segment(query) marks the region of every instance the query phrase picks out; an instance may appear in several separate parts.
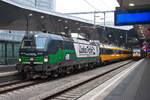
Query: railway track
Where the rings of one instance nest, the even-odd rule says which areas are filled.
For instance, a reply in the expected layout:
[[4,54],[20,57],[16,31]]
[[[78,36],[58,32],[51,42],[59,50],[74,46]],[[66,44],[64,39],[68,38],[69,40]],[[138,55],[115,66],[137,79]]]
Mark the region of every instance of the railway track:
[[134,62],[130,62],[128,63],[123,65],[108,71],[98,76],[92,78],[88,80],[76,85],[69,88],[64,89],[64,90],[50,96],[43,99],[41,100],[76,100],[82,96],[98,86],[110,78],[110,76],[112,77],[123,70],[128,66],[132,65],[133,63]]
[[13,80],[15,81],[11,81],[0,83],[0,88],[1,88],[8,85],[15,84],[18,82],[22,81],[20,80]]
[[[119,68],[124,68],[125,65],[128,65],[134,63],[131,61],[124,62],[125,63],[118,63],[118,66],[115,65],[115,63],[112,67],[108,68],[107,66],[111,66],[112,65],[108,65],[105,67],[100,69],[107,69],[105,70],[104,70],[99,73],[96,74],[98,75],[94,75],[93,72],[89,72],[91,73],[92,73],[92,76],[88,76],[90,77],[84,79],[84,77],[85,75],[82,76],[82,73],[78,73],[80,74],[75,76],[79,78],[75,80],[75,78],[68,78],[70,77],[74,77],[74,75],[70,76],[69,77],[61,78],[54,80],[35,81],[20,81],[8,84],[0,85],[0,97],[1,95],[7,98],[7,96],[9,96],[13,97],[15,95],[14,99],[16,96],[17,98],[17,99],[23,95],[28,95],[23,99],[22,97],[21,100],[27,100],[27,98],[30,100],[49,100],[53,99],[62,100],[70,99],[72,100],[76,99],[80,97],[86,93],[100,84],[100,82],[98,81],[94,81],[101,77],[102,78],[103,78],[102,76],[108,75],[110,76],[112,74],[108,74],[116,70],[122,70]],[[92,85],[94,84],[88,85],[84,85],[88,83],[93,83],[93,82],[98,84]],[[50,94],[48,95],[44,95],[43,96],[44,92],[46,93],[48,92]],[[20,91],[20,92],[16,92],[21,89],[22,89],[23,93]],[[24,91],[31,94],[22,94],[25,92]],[[41,90],[45,88],[48,89],[46,90]],[[11,99],[2,99],[5,100],[9,100]],[[107,78],[104,78],[105,82]],[[88,72],[84,72],[84,73],[88,73]],[[38,94],[42,94],[42,96],[40,95]],[[47,90],[49,90],[51,91],[47,91]],[[9,94],[10,92],[11,94],[11,95]],[[12,91],[17,91],[15,92]],[[98,67],[97,69],[99,69]],[[81,74],[81,76],[79,75]],[[83,79],[81,78],[83,77]],[[41,91],[39,91],[40,89]],[[32,90],[32,94],[31,92]],[[1,96],[0,98],[1,100]],[[61,82],[63,83],[60,83]],[[49,87],[50,86],[52,87]],[[95,87],[92,87],[93,86]]]
[[17,72],[19,71],[13,71],[9,72],[4,72],[0,73],[0,85],[5,83],[12,82],[15,80],[22,80],[23,79],[22,75]]
[[40,84],[51,81],[49,80],[42,80],[44,81],[39,80],[29,81],[20,80],[18,81],[13,82],[0,85],[0,95],[3,94],[10,93],[8,92],[16,91],[20,89],[26,88],[27,87],[36,85]]
[[29,100],[75,100],[82,96],[91,90],[95,88],[112,77],[123,70],[127,68],[126,67],[131,65],[135,62],[131,61],[129,62],[124,64],[116,67],[114,68],[109,69],[109,70],[88,78],[88,79],[83,80],[85,81],[76,82],[72,84],[66,84],[66,86],[60,87],[49,92],[44,93],[41,95],[30,98]]
[[10,83],[2,85],[0,85],[0,94],[3,94],[16,90],[26,87],[36,84],[38,83],[34,81],[18,81],[16,82]]

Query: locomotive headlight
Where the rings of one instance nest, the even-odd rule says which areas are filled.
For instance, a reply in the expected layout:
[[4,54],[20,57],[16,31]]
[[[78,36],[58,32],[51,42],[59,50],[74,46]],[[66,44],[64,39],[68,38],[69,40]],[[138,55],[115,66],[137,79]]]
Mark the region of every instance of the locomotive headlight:
[[21,58],[19,58],[18,61],[21,62]]
[[44,58],[44,62],[48,62],[48,56],[45,56]]

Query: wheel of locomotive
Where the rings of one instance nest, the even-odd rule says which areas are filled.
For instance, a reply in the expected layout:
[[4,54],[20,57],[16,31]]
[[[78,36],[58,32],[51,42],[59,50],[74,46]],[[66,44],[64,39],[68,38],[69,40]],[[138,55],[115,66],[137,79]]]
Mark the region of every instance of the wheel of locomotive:
[[49,76],[45,74],[42,74],[40,78],[43,79],[47,79]]
[[84,64],[84,68],[85,70],[89,70],[89,64]]
[[64,67],[60,67],[59,69],[58,67],[58,76],[64,76],[65,72],[65,71]]
[[51,78],[52,77],[53,78],[57,78],[59,75],[59,70],[57,69],[53,71],[52,72]]
[[26,80],[26,73],[23,71],[20,72],[20,73],[24,81],[25,78]]
[[89,68],[92,69],[95,67],[94,64],[88,64]]
[[25,80],[30,80],[31,79],[31,75],[28,75],[30,74],[22,70],[21,73],[20,73],[24,81]]
[[24,80],[30,80],[34,78],[32,77],[31,76],[29,73],[25,73]]
[[71,74],[69,73],[73,72],[73,66],[69,66],[67,67],[66,68],[66,74]]

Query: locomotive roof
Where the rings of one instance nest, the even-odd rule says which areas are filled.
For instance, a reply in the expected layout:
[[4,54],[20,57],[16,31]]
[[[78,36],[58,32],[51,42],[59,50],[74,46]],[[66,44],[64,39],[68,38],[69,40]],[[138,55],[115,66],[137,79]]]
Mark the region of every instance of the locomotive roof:
[[[93,43],[89,41],[84,39],[73,38],[60,35],[53,34],[40,32],[35,33],[27,34],[23,37],[25,38],[29,39],[27,38],[32,39],[34,37],[46,37],[53,40],[57,40],[66,41],[79,43],[84,44],[89,44]],[[95,43],[95,45],[96,45],[96,44]]]
[[40,37],[45,37],[56,40],[63,40],[62,36],[53,34],[44,33],[40,32],[41,33],[37,32],[39,33],[36,33],[32,34],[34,33],[28,34],[27,34],[23,37],[27,38]]

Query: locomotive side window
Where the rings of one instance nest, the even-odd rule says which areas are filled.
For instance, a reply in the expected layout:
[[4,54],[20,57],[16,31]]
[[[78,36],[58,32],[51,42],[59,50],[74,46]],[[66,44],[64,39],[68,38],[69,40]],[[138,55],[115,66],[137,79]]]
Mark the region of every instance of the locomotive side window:
[[59,48],[63,49],[62,48],[61,43],[63,41],[55,40],[51,40],[48,46],[48,52],[52,54],[56,54]]
[[63,44],[63,48],[65,49],[69,49],[73,50],[74,48],[73,43],[72,42],[64,41]]

